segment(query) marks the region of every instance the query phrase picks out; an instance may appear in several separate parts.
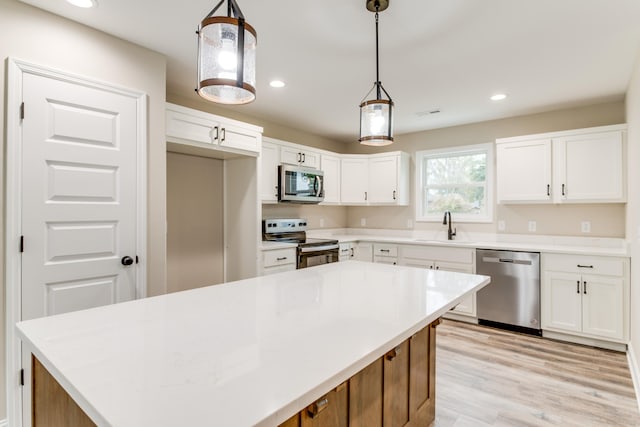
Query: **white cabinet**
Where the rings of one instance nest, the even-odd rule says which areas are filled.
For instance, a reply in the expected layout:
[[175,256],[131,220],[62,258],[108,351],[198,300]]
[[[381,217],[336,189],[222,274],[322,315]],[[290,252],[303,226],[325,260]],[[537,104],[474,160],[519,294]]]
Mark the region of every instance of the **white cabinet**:
[[353,259],[359,261],[373,262],[373,244],[365,242],[359,242],[354,245],[354,254]]
[[234,157],[240,155],[258,156],[262,139],[262,128],[241,122],[173,104],[166,103],[166,134],[169,150],[174,152],[220,158]]
[[369,194],[368,200],[369,204],[409,205],[409,154],[400,152],[395,152],[369,156]]
[[344,155],[341,160],[341,204],[362,205],[367,204],[368,194],[369,164],[367,156],[360,156]]
[[380,263],[393,265],[397,265],[398,261],[398,246],[396,245],[385,244],[375,243],[373,246],[373,261],[376,263]]
[[[475,250],[471,248],[459,248],[435,246],[401,245],[399,248],[399,265],[411,266],[421,268],[468,273],[473,274],[475,270]],[[457,305],[451,312],[471,318],[476,316],[476,298],[475,293],[466,298]]]
[[621,203],[626,201],[625,161],[625,147],[626,125],[615,125],[602,127],[501,139],[497,140],[497,190],[498,203]]
[[285,271],[296,270],[296,250],[295,246],[290,248],[270,249],[263,249],[262,254],[262,268],[261,275],[273,274]]
[[309,167],[317,169],[320,168],[320,158],[321,154],[317,151],[315,151],[306,147],[298,146],[281,146],[281,162],[284,163]]
[[339,261],[347,261],[353,259],[355,256],[355,248],[356,244],[353,242],[344,242],[339,244]]
[[278,166],[280,163],[280,149],[279,145],[263,140],[262,145],[260,159],[260,197],[263,203],[276,203],[278,199],[278,179],[277,181]]
[[387,153],[364,156],[360,155],[343,155],[341,162],[341,204],[346,205],[408,205],[409,199],[409,163],[410,157],[408,153],[400,152]]
[[629,329],[629,262],[627,258],[548,254],[542,254],[542,330],[572,334],[584,337],[626,343],[628,339]]
[[340,202],[340,157],[338,156],[321,154],[321,168],[324,173],[324,204],[339,204]]

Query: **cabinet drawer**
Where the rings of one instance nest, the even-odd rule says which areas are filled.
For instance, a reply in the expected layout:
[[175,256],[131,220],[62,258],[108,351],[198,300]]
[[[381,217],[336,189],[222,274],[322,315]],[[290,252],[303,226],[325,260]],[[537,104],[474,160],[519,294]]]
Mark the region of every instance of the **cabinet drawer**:
[[287,248],[285,249],[271,250],[263,252],[263,267],[269,267],[281,265],[292,264],[296,263],[296,248]]
[[566,255],[546,254],[542,254],[542,270],[549,271],[557,271],[584,274],[593,274],[624,277],[626,274],[626,259],[622,258],[591,256]]
[[294,264],[282,264],[284,265],[280,265],[269,267],[267,267],[263,268],[262,275],[264,276],[283,272],[296,270],[296,265]]
[[395,245],[378,244],[374,244],[374,250],[373,252],[374,256],[393,257],[397,257],[398,251],[398,247]]

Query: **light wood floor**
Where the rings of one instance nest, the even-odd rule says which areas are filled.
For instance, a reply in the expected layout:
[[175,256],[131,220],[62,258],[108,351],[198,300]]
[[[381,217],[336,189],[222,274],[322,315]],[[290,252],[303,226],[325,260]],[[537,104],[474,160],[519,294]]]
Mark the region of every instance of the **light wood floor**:
[[437,353],[436,418],[434,427],[534,426],[640,426],[640,417],[625,354],[565,343],[468,324],[446,320],[437,328]]

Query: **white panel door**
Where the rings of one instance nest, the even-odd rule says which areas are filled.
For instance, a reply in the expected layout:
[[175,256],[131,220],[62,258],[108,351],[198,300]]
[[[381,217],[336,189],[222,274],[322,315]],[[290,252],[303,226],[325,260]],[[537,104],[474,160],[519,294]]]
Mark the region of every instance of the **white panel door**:
[[578,332],[582,332],[582,300],[581,293],[582,291],[580,275],[556,272],[545,272],[542,284],[542,328]]
[[98,89],[25,73],[23,84],[23,98],[25,105],[25,117],[23,121],[22,171],[22,233],[24,240],[24,251],[22,255],[22,316],[24,320],[130,300],[136,297],[136,264],[125,266],[121,260],[126,256],[136,260],[137,134],[137,102],[134,98]]
[[614,132],[603,132],[562,138],[554,141],[554,162],[557,162],[557,186],[556,193],[562,201],[624,201],[624,167],[622,134],[619,130]]
[[368,183],[369,179],[368,168],[368,158],[363,157],[359,158],[341,158],[341,201],[343,204],[362,205],[367,204],[368,194]]
[[369,194],[368,201],[372,204],[376,203],[387,204],[395,204],[397,200],[398,190],[398,178],[399,156],[393,155],[382,157],[373,157],[369,159]]
[[582,279],[583,305],[583,332],[588,334],[621,340],[624,336],[623,318],[624,308],[624,281],[620,278],[591,275],[583,275]]
[[551,139],[546,139],[538,140],[497,144],[497,193],[498,203],[519,202],[551,202],[552,174]]

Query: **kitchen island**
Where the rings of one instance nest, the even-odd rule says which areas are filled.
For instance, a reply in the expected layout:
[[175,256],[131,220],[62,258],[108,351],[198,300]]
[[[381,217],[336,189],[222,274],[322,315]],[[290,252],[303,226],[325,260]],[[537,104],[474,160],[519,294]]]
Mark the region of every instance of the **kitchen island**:
[[[335,263],[193,290],[19,323],[17,329],[25,350],[33,355],[34,375],[26,375],[33,392],[34,425],[55,426],[53,394],[60,393],[71,402],[61,405],[63,411],[76,404],[81,416],[86,414],[86,425],[113,426],[252,426],[298,425],[302,418],[337,412],[335,408],[321,412],[332,403],[326,396],[332,393],[348,396],[350,425],[368,425],[353,418],[359,413],[376,417],[377,408],[395,410],[381,401],[372,407],[363,407],[358,391],[372,394],[371,384],[378,384],[377,372],[384,377],[384,389],[397,383],[401,385],[408,381],[385,371],[382,364],[387,361],[408,359],[416,351],[409,349],[411,338],[432,331],[441,315],[489,282],[489,277],[442,271],[354,262]],[[429,372],[433,375],[435,356],[435,338],[432,333],[428,343]],[[428,379],[421,376],[406,386],[423,388]],[[353,379],[373,366],[373,377]],[[431,416],[434,402],[432,389],[430,396]],[[432,377],[429,387],[435,387]]]

